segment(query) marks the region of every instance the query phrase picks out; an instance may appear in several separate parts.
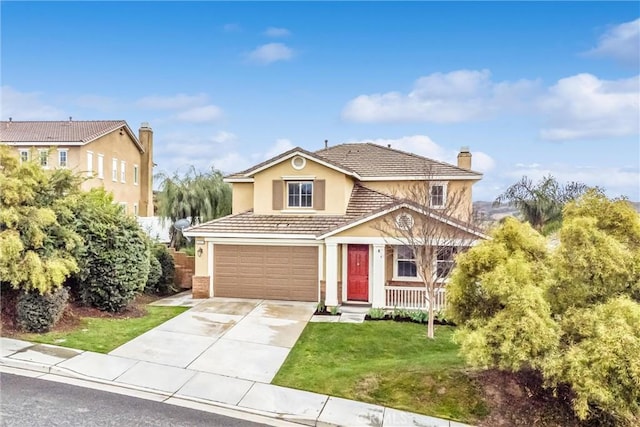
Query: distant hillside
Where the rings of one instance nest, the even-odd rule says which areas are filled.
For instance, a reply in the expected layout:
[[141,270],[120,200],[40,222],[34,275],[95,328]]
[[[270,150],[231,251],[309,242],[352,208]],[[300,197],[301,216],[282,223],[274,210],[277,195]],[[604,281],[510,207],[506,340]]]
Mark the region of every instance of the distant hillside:
[[[481,220],[490,222],[499,220],[507,216],[511,216],[518,217],[518,210],[511,206],[492,207],[493,202],[483,201],[478,201],[473,203],[474,212]],[[640,202],[631,202],[634,206],[636,210],[640,213]]]

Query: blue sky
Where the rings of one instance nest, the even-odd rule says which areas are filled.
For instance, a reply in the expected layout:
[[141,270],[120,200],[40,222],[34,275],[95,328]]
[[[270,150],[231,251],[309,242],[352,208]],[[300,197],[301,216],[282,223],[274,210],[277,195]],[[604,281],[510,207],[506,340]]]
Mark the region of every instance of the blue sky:
[[474,200],[490,200],[523,175],[536,179],[550,173],[562,181],[574,180],[605,187],[611,196],[624,195],[640,201],[640,7],[637,2],[445,2],[278,3],[274,2],[1,2],[2,120],[56,120],[125,119],[135,131],[144,120],[154,128],[156,170],[170,172],[192,166],[235,172],[296,145],[313,151],[328,143],[374,141],[453,163],[460,146],[471,147],[474,168],[485,173],[484,179],[474,186]]

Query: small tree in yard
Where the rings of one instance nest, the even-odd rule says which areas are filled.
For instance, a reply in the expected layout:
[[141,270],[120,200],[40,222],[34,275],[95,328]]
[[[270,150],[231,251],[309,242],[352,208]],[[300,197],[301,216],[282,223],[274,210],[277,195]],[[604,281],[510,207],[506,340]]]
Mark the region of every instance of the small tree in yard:
[[428,304],[428,317],[427,338],[434,339],[435,306],[438,289],[443,286],[451,273],[457,253],[467,247],[483,233],[474,225],[471,213],[470,195],[463,189],[446,193],[442,186],[433,185],[433,181],[427,180],[396,191],[394,197],[402,207],[393,214],[385,216],[377,227],[385,236],[389,243],[402,246],[413,255],[417,276],[423,283],[426,288],[426,297]]

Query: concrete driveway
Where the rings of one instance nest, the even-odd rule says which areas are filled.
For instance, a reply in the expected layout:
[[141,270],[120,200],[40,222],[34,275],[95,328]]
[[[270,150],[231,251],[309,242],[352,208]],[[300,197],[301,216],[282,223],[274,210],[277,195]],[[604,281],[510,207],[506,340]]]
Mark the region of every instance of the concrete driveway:
[[308,322],[316,307],[315,303],[239,299],[231,298],[214,298],[206,300],[192,300],[190,295],[180,295],[159,301],[155,305],[192,306],[189,310],[119,347],[108,354],[149,362],[259,382],[270,383]]

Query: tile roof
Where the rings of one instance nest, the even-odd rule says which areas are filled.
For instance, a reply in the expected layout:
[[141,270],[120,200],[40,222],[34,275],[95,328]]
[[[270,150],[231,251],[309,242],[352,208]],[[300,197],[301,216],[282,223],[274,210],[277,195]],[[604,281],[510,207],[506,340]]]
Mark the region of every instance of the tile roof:
[[411,153],[371,143],[345,143],[316,151],[315,154],[324,159],[355,171],[361,178],[382,177],[431,176],[458,176],[463,177],[467,176],[471,179],[481,177],[480,173],[468,170],[446,163],[431,159]]
[[[98,121],[4,121],[0,122],[0,141],[5,143],[38,142],[54,143],[67,142],[75,142],[86,143],[124,126],[128,128],[126,121],[122,120],[102,120]],[[128,129],[136,141],[135,135]]]
[[356,185],[353,190],[349,204],[345,215],[309,215],[287,214],[268,215],[256,214],[250,211],[228,216],[192,227],[188,231],[199,232],[228,233],[271,234],[290,234],[307,235],[314,237],[368,215],[372,212],[377,210],[394,202],[393,198],[362,186]]

